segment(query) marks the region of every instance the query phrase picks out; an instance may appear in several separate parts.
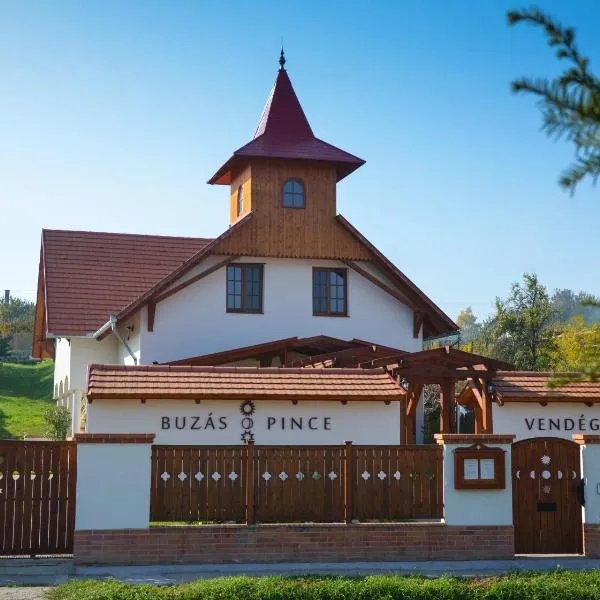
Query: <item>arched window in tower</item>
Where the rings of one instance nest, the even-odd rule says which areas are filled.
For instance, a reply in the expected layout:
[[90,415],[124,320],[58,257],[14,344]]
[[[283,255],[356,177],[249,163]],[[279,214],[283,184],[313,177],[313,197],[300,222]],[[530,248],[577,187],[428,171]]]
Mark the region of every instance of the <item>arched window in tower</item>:
[[287,179],[283,186],[283,194],[282,203],[283,207],[296,208],[305,208],[305,193],[304,186],[301,180],[297,179]]
[[237,214],[238,216],[242,214],[244,209],[243,187],[241,185],[238,187],[237,196]]

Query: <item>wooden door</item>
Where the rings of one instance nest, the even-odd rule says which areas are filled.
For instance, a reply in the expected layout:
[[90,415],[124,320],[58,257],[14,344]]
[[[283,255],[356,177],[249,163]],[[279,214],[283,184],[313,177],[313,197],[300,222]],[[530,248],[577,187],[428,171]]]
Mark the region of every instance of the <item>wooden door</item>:
[[73,549],[73,539],[75,514],[76,446],[74,442],[16,441],[0,440],[0,555],[30,555],[71,553]]
[[579,446],[571,441],[558,438],[531,438],[513,444],[512,451],[513,516],[515,531],[515,553],[520,554],[581,554],[583,545],[582,526],[582,511],[580,501],[580,486],[581,482]]

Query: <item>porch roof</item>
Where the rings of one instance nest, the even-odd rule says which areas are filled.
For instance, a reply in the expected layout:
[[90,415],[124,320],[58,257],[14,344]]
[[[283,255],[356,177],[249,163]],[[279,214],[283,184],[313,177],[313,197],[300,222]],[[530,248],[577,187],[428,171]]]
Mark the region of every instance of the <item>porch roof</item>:
[[[551,379],[571,378],[578,375],[571,373],[567,374],[562,373],[517,371],[500,371],[488,382],[492,393],[492,399],[501,405],[508,402],[600,402],[600,381],[595,382],[585,381],[569,381],[562,385],[551,388],[547,386]],[[459,404],[467,405],[474,401],[473,390],[467,386],[460,395],[458,399]]]
[[92,364],[88,370],[87,393],[88,400],[105,399],[212,399],[235,400],[254,399],[352,401],[399,401],[405,397],[405,390],[383,369],[313,369],[269,367],[169,366],[159,365],[133,366]]

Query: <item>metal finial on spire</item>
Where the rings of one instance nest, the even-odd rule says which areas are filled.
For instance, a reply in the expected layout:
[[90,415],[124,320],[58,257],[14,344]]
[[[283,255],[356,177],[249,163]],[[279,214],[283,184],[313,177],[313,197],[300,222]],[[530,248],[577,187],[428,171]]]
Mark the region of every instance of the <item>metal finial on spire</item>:
[[280,70],[284,70],[284,68],[286,61],[284,54],[284,50],[282,45],[279,61],[280,66]]

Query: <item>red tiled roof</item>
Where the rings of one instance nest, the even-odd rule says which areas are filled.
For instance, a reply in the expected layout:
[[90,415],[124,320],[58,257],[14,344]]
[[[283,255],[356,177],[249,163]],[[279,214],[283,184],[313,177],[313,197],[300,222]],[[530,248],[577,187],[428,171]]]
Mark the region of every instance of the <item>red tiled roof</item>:
[[235,151],[232,156],[208,182],[212,184],[230,184],[232,169],[246,158],[256,157],[272,158],[305,159],[331,162],[336,164],[338,181],[362,165],[365,161],[315,137],[296,95],[286,70],[282,68],[279,71],[273,88],[266,103],[253,140]]
[[[499,372],[491,382],[496,396],[500,402],[517,401],[600,401],[600,382],[570,382],[554,388],[549,388],[547,384],[552,378],[560,378],[562,374],[543,372],[527,372],[511,371],[509,372]],[[573,376],[573,373],[567,375]]]
[[47,332],[57,335],[83,335],[92,333],[105,323],[111,314],[116,314],[201,249],[210,243],[210,239],[76,231],[43,230],[42,237],[44,274],[45,279]]
[[164,366],[160,365],[134,366],[92,364],[88,368],[87,399],[149,399],[153,398],[168,399],[186,398],[195,399],[225,399],[238,400],[248,398],[261,399],[395,401],[403,399],[405,392],[383,369],[320,369],[280,368]]

